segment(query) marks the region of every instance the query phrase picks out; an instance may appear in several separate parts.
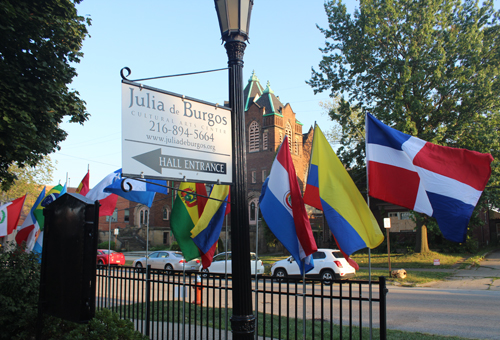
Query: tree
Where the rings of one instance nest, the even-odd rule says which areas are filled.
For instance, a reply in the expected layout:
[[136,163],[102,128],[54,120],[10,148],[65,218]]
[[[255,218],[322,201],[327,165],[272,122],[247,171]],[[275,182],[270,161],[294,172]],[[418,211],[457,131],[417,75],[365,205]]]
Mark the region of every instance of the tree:
[[71,63],[78,63],[83,55],[80,51],[83,41],[88,34],[87,30],[90,20],[78,15],[75,6],[80,0],[48,0],[39,2],[26,0],[8,0],[0,2],[0,88],[0,182],[3,190],[7,190],[17,178],[14,173],[7,171],[15,161],[20,167],[37,165],[45,155],[59,149],[58,144],[66,138],[67,133],[59,127],[65,116],[69,116],[69,121],[83,124],[88,118],[84,102],[77,91],[69,90],[67,86],[77,74]]
[[[493,10],[493,1],[489,0],[480,7],[476,1],[444,0],[402,0],[396,1],[360,0],[360,6],[351,17],[341,0],[333,0],[324,4],[329,23],[328,29],[320,29],[327,39],[318,70],[312,69],[312,76],[308,83],[316,93],[329,90],[332,98],[340,97],[339,103],[330,110],[331,119],[338,122],[343,126],[343,134],[338,152],[339,158],[355,173],[365,172],[365,159],[364,142],[352,137],[359,131],[364,131],[364,120],[348,119],[357,111],[370,112],[386,124],[406,133],[436,144],[491,153],[497,160],[499,155],[500,91],[500,28],[498,21],[500,13]],[[494,160],[489,186],[498,186],[499,178],[498,161]],[[498,206],[498,191],[486,190],[483,199],[488,198],[490,204]],[[425,224],[421,223],[422,231],[426,232]]]
[[14,186],[13,186],[7,191],[0,190],[0,204],[4,204],[15,199],[27,194],[26,200],[24,204],[24,211],[28,212],[34,204],[40,193],[45,183],[50,183],[52,180],[52,176],[54,169],[54,167],[49,156],[47,156],[42,159],[38,165],[34,167],[28,166],[21,168],[14,164],[12,164],[7,171],[18,178]]

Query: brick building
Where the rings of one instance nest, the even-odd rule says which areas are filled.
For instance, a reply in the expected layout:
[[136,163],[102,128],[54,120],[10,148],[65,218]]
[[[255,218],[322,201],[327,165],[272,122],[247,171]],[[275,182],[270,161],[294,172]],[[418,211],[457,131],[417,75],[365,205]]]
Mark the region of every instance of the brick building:
[[[250,78],[244,89],[244,97],[246,121],[246,144],[248,203],[251,240],[251,250],[255,247],[258,206],[258,202],[263,182],[269,174],[277,150],[286,134],[291,142],[289,146],[301,188],[304,189],[310,157],[312,143],[313,131],[311,126],[304,134],[303,127],[289,103],[283,104],[271,88],[269,82],[264,89],[254,72]],[[172,191],[167,195],[157,194],[151,209],[120,198],[115,213],[112,217],[101,217],[99,222],[100,240],[104,241],[108,239],[108,229],[112,230],[111,239],[115,239],[113,231],[117,227],[121,231],[116,239],[124,249],[137,248],[144,245],[147,238],[151,246],[170,245],[174,239],[170,229],[170,218],[175,192],[172,198]],[[259,250],[266,251],[267,247],[260,234]],[[178,182],[169,181],[169,186],[178,187]],[[225,240],[225,227],[220,238]],[[149,222],[149,236],[145,231]],[[225,224],[230,222],[229,217]]]

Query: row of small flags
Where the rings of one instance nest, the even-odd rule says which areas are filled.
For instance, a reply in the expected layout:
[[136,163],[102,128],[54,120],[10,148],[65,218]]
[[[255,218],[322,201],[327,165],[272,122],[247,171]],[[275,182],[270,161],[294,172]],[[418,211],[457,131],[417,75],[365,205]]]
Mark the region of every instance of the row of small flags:
[[[439,146],[405,134],[384,124],[368,113],[366,119],[366,153],[369,196],[435,217],[444,237],[455,242],[465,242],[467,227],[473,211],[491,175],[492,155],[468,150]],[[350,264],[357,268],[357,264],[348,257],[355,252],[366,247],[373,249],[383,242],[384,237],[376,220],[363,197],[317,125],[314,129],[312,154],[305,192],[301,194],[286,135],[279,149],[268,177],[263,185],[259,202],[259,207],[266,224],[298,263],[302,274],[315,266],[311,255],[318,250],[304,204],[309,205],[323,211],[328,225],[339,248]],[[187,261],[200,257],[204,268],[210,267],[222,226],[223,220],[230,210],[229,185],[214,185],[208,195],[205,184],[201,183],[180,182],[171,216],[171,228],[184,256]],[[100,201],[100,216],[110,216],[114,212],[118,196],[151,207],[156,192],[168,194],[167,183],[163,180],[153,180],[141,181],[122,178],[121,168],[107,176],[90,191],[88,171],[76,191],[92,200]],[[66,186],[57,185],[46,196],[44,188],[16,236],[18,244],[25,242],[27,251],[40,250],[43,238],[43,216],[42,209],[66,191]],[[0,207],[0,237],[11,234],[16,228],[26,195]],[[122,186],[133,190],[123,191]]]

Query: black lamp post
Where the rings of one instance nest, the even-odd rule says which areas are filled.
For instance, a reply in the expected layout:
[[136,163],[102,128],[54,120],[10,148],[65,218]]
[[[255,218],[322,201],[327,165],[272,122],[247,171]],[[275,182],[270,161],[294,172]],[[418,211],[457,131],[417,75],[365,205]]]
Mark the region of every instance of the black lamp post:
[[243,88],[243,57],[249,30],[250,16],[253,5],[253,0],[214,0],[221,31],[228,57],[229,77],[229,101],[232,109],[231,114],[232,122],[233,182],[231,186],[231,237],[233,292],[233,314],[231,318],[231,325],[234,339],[253,339],[255,330],[255,316],[253,315],[252,300],[248,211],[247,203],[245,126]]

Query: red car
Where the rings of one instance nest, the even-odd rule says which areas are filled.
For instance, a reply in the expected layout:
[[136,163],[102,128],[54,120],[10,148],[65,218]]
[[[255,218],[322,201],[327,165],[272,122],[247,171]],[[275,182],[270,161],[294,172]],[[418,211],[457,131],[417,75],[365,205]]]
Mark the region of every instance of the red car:
[[125,256],[120,252],[116,252],[112,250],[109,250],[110,254],[108,256],[108,250],[106,249],[98,249],[97,252],[97,264],[103,265],[107,265],[108,263],[108,258],[111,265],[124,265],[125,263]]

